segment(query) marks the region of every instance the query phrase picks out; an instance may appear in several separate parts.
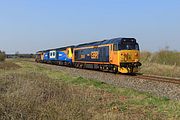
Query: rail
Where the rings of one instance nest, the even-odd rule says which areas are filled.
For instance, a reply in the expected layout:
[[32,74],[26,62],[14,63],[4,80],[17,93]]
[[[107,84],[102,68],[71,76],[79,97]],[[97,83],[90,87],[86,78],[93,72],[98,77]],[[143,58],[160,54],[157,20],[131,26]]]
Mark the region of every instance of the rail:
[[159,76],[145,75],[137,75],[133,77],[135,77],[135,78],[149,80],[161,82],[165,82],[169,83],[180,84],[180,79],[178,78],[174,78]]

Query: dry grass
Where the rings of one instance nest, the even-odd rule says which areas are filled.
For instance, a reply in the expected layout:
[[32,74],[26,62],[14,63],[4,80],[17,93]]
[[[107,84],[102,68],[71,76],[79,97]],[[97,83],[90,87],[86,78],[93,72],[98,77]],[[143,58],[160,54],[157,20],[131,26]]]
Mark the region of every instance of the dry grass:
[[9,61],[4,61],[6,62],[0,62],[0,70],[15,70],[21,68],[20,66],[14,63]]
[[165,50],[161,50],[158,52],[154,53],[146,52],[148,51],[141,52],[141,61],[143,65],[140,72],[147,74],[151,74],[164,76],[175,77],[180,77],[180,52]]
[[1,83],[0,84],[0,98],[1,102],[0,107],[0,113],[1,119],[79,119],[79,118],[83,119],[87,119],[91,116],[90,115],[86,110],[87,108],[87,104],[85,104],[86,101],[80,97],[79,90],[74,87],[68,85],[54,80],[49,79],[46,75],[44,75],[33,73],[28,73],[24,74],[12,73],[14,74],[9,74],[0,79]]
[[34,73],[27,73],[25,74],[13,73],[5,76],[0,79],[0,98],[1,102],[0,107],[0,119],[44,119],[50,120],[61,119],[79,119],[83,120],[88,119],[116,119],[120,118],[127,119],[137,119],[135,120],[142,119],[151,118],[162,119],[166,117],[163,114],[154,112],[156,114],[148,116],[148,113],[142,110],[146,109],[147,112],[153,112],[153,109],[146,108],[140,107],[134,105],[128,106],[126,103],[129,98],[125,96],[119,95],[115,96],[114,94],[106,92],[103,90],[97,90],[93,88],[88,88],[75,86],[64,83],[56,80],[50,79],[45,75],[38,74]]
[[179,70],[180,72],[180,67],[175,66],[165,65],[154,63],[143,63],[143,65],[140,71],[141,73],[153,75],[166,76],[171,77],[175,77],[180,78],[180,74]]
[[51,120],[62,119],[60,120],[69,119],[85,120],[88,119],[114,119],[112,120],[121,119],[131,119],[135,120],[144,119],[157,119],[161,120],[168,119],[178,119],[180,116],[179,110],[180,106],[179,102],[169,100],[165,98],[158,98],[146,93],[140,93],[130,89],[119,88],[99,82],[95,80],[91,80],[85,79],[81,77],[74,77],[68,76],[62,72],[53,70],[49,70],[39,66],[33,64],[28,62],[18,62],[17,64],[21,66],[22,68],[15,70],[10,70],[0,74],[0,119],[19,119],[44,119]]
[[171,65],[180,66],[180,52],[165,50],[161,50],[158,52],[153,53],[146,51],[141,52],[141,61],[144,62],[148,62],[161,64],[166,65]]

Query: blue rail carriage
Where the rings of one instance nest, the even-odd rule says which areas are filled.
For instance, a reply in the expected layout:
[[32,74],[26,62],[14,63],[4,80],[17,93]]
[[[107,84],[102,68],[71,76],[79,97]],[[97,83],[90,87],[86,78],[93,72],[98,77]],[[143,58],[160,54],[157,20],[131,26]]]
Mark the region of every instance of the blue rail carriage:
[[37,62],[48,63],[52,64],[65,65],[72,65],[72,58],[73,46],[69,46],[67,47],[59,48],[46,50],[37,52],[36,55],[36,60]]

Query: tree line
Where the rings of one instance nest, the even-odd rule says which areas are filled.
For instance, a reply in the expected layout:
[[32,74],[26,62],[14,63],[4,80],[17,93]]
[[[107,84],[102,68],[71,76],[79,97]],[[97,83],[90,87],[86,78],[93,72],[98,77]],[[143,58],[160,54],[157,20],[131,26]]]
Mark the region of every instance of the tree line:
[[0,62],[5,61],[6,58],[35,58],[35,54],[21,54],[18,52],[17,52],[14,54],[6,54],[5,52],[0,50]]
[[9,58],[35,58],[35,54],[7,54],[6,57]]

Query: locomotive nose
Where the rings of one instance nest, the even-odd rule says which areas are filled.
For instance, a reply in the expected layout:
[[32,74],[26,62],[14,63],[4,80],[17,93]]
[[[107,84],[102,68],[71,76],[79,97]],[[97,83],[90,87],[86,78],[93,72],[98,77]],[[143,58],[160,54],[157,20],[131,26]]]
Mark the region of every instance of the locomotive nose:
[[133,50],[128,50],[126,51],[122,51],[120,54],[120,58],[121,62],[138,62],[139,61],[138,57],[139,59],[139,51]]

